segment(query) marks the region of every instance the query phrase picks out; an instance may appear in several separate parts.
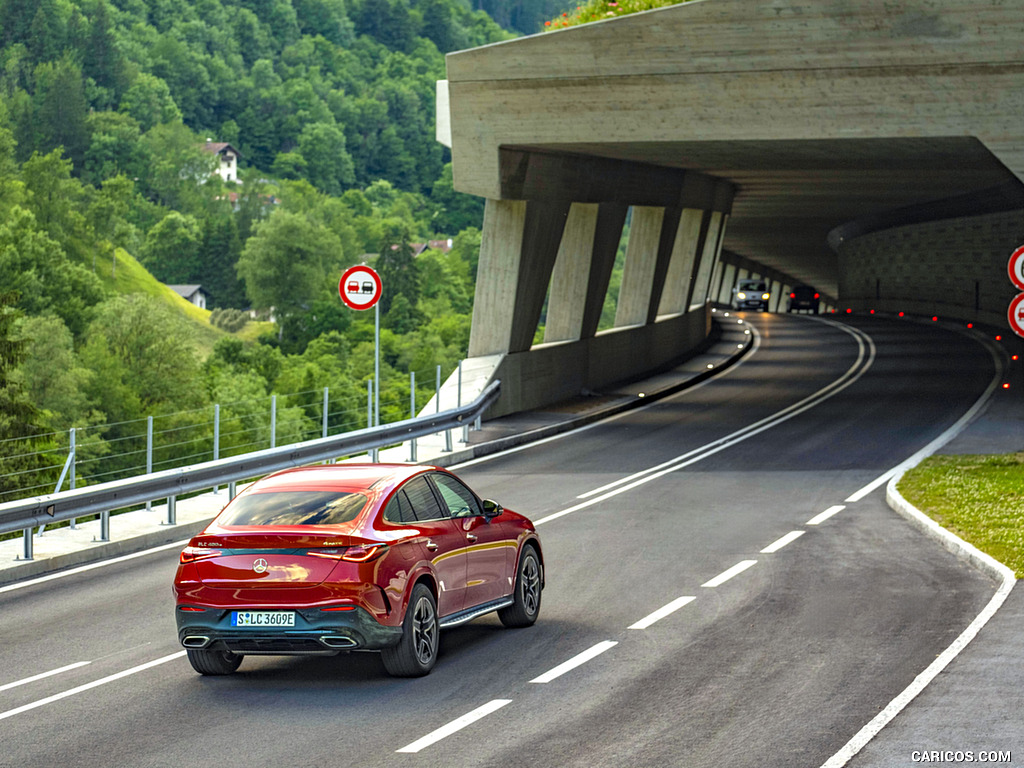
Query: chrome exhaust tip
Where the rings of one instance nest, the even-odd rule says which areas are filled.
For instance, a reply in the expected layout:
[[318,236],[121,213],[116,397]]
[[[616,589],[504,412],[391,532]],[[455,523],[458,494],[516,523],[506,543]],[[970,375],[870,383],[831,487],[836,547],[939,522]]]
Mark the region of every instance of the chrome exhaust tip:
[[357,643],[350,638],[333,636],[323,636],[318,639],[324,645],[333,649],[344,649],[356,647]]
[[209,637],[205,636],[187,636],[182,640],[182,644],[185,648],[198,649],[205,648],[211,642]]

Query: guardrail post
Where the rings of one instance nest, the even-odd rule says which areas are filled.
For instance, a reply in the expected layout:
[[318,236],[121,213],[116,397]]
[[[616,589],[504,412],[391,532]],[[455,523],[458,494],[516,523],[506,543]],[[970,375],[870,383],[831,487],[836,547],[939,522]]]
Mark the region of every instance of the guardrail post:
[[[213,448],[213,460],[215,461],[219,459],[220,437],[220,404],[214,404],[214,425]],[[219,486],[214,486],[213,491],[214,495],[219,493]]]
[[[435,400],[437,408],[437,412],[440,412],[441,386],[441,367],[439,364],[436,369],[436,385]],[[451,429],[444,430],[445,444],[444,452],[451,452],[453,449],[452,444]]]
[[23,534],[23,551],[22,560],[30,561],[34,559],[33,552],[33,538],[34,532],[32,527],[24,529]]
[[228,494],[229,500],[233,499],[237,494],[237,484],[234,480],[228,483]]
[[[410,371],[410,418],[416,418],[416,403],[415,380],[415,371]],[[417,460],[417,441],[415,437],[410,440],[410,462],[414,464]]]
[[[462,403],[461,396],[463,377],[463,360],[460,359],[458,366],[458,384],[457,407],[461,408]],[[468,443],[469,424],[467,423],[462,426],[462,437],[460,442],[464,444]]]
[[[371,378],[367,383],[367,425],[369,429],[375,426],[374,420],[375,412],[374,405],[374,380]],[[374,462],[378,462],[379,453],[377,449],[371,449],[369,452],[370,461]]]
[[270,436],[270,447],[272,448],[276,447],[276,423],[277,401],[277,395],[271,395],[271,413]]
[[109,511],[103,511],[100,516],[100,534],[99,538],[94,538],[94,541],[106,542],[110,540],[110,520],[109,522],[110,515]]
[[322,418],[322,437],[326,438],[328,435],[328,416],[329,394],[329,388],[324,386],[323,395]]
[[[150,474],[152,471],[153,447],[153,417],[149,416],[147,419],[146,466],[146,474]],[[146,503],[147,511],[151,510],[151,500]]]
[[166,525],[172,526],[176,524],[176,496],[172,495],[172,496],[167,497],[167,514]]
[[[76,469],[77,451],[76,428],[70,428],[69,433],[70,456],[69,481],[69,489],[73,491],[76,487]],[[68,526],[73,530],[77,530],[76,519],[72,518]]]

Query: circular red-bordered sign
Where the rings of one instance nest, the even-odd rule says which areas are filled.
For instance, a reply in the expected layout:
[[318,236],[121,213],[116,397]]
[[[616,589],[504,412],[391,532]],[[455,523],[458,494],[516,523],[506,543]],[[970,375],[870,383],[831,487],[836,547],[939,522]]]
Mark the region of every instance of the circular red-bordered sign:
[[1008,274],[1011,281],[1019,290],[1024,291],[1024,246],[1021,246],[1014,251],[1009,260],[1008,265]]
[[348,269],[343,273],[339,283],[339,294],[343,302],[349,307],[356,310],[364,310],[372,308],[381,298],[382,288],[382,282],[377,272],[368,266],[360,265]]
[[1008,321],[1011,329],[1019,336],[1024,337],[1024,293],[1021,293],[1011,300],[1008,310]]

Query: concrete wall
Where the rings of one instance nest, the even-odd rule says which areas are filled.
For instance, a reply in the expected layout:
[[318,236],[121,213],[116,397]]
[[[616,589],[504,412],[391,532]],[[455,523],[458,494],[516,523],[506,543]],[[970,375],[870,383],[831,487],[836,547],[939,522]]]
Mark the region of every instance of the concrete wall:
[[612,384],[659,370],[686,357],[690,351],[705,341],[711,327],[710,310],[702,309],[655,323],[600,332],[592,338],[575,341],[540,345],[529,351],[505,355],[492,377],[502,381],[501,398],[487,413],[488,419],[520,411],[534,409],[556,402],[577,397],[585,390],[596,392]]
[[936,315],[1005,326],[1008,302],[1018,293],[1007,278],[1007,263],[1012,252],[1024,242],[1024,209],[1000,213],[953,218],[894,227],[847,239],[838,246],[840,273],[840,312],[846,309],[900,312],[928,316]]

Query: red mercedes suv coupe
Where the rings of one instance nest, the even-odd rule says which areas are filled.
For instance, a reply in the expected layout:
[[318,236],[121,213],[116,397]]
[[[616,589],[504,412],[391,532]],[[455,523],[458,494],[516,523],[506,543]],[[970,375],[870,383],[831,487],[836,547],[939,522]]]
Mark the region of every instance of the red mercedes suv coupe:
[[386,670],[393,675],[407,677],[427,675],[437,661],[440,629],[452,627],[494,611],[506,627],[526,627],[537,621],[544,582],[543,554],[535,526],[525,517],[481,498],[453,474],[441,468],[396,464],[335,464],[285,470],[256,481],[228,503],[215,520],[183,550],[174,583],[178,636],[194,669],[205,676],[234,673],[245,655],[332,655],[343,651],[380,650]]

